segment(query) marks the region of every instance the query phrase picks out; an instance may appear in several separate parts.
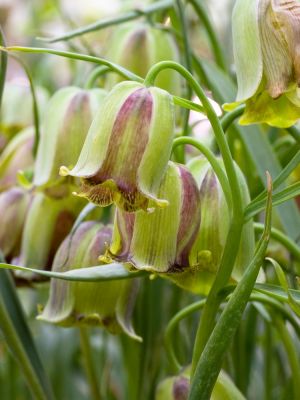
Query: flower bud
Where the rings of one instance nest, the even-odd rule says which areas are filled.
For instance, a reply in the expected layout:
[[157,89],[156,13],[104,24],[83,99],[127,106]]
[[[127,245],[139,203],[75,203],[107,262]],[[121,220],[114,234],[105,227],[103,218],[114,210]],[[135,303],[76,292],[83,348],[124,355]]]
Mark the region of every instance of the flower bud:
[[16,135],[8,144],[0,156],[0,191],[3,191],[17,183],[17,174],[19,170],[23,170],[28,168],[33,167],[34,161],[32,151],[34,140],[34,133],[33,128],[27,128]]
[[37,193],[34,198],[30,209],[27,215],[24,228],[21,247],[21,254],[17,262],[21,266],[40,269],[49,268],[52,262],[54,254],[62,241],[70,231],[75,220],[83,205],[81,200],[71,195],[60,199],[49,197],[42,193]]
[[98,89],[93,89],[88,91],[75,87],[67,87],[60,90],[54,94],[50,101],[43,121],[41,138],[38,149],[37,158],[35,165],[34,178],[33,182],[35,186],[50,186],[58,182],[59,178],[59,168],[63,162],[72,169],[76,162],[81,150],[93,117],[101,102],[106,95],[105,91]]
[[259,123],[264,122],[274,126],[283,127],[288,127],[294,124],[300,117],[300,94],[299,90],[300,78],[300,49],[299,28],[300,6],[299,2],[294,0],[287,1],[275,0],[237,0],[233,14],[233,41],[238,83],[238,91],[236,103],[228,104],[223,107],[227,110],[234,108],[242,102],[246,102],[246,109],[240,121],[241,124]]
[[112,243],[105,256],[100,259],[108,261],[114,260],[127,263],[137,269],[146,270],[172,278],[176,281],[176,275],[188,268],[189,264],[188,256],[198,231],[200,223],[200,195],[195,180],[187,169],[181,165],[170,162],[158,192],[159,196],[166,198],[170,205],[162,210],[158,209],[151,213],[146,213],[142,211],[132,214],[117,209]]
[[[133,338],[137,339],[131,325],[131,316],[136,294],[136,284],[131,280],[104,282],[70,282],[54,279],[51,281],[50,296],[47,305],[38,319],[66,327],[87,325],[104,327],[112,333],[118,333],[123,331]],[[73,235],[69,235],[63,242],[55,255],[52,270],[56,272],[62,272],[77,268],[84,268],[99,264],[98,257],[104,250],[111,240],[112,228],[92,221],[81,223]]]
[[[157,388],[156,393],[155,400],[187,400],[188,398],[190,386],[190,367],[187,367],[182,371],[180,375],[167,378],[161,382]],[[225,371],[221,370],[211,395],[210,400],[246,400],[242,394]]]
[[[190,263],[193,265],[197,264],[201,273],[197,282],[197,291],[207,294],[212,284],[217,272],[222,256],[230,224],[230,217],[228,208],[222,188],[216,175],[209,163],[206,159],[195,158],[187,165],[196,180],[200,191],[201,211],[201,226],[190,254]],[[239,251],[232,274],[232,279],[238,281],[241,277],[245,269],[253,256],[255,241],[252,221],[249,221],[243,229]],[[243,204],[246,206],[250,200],[247,185],[241,171],[236,167],[242,195]]]
[[[0,130],[9,138],[22,129],[33,125],[33,115],[32,96],[29,85],[12,82],[6,82],[4,89],[0,117]],[[48,96],[47,91],[41,87],[37,87],[36,90],[37,103],[39,108],[40,114],[44,111]]]
[[0,250],[8,261],[11,257],[16,256],[19,252],[20,245],[25,217],[30,205],[31,195],[27,192],[20,188],[14,187],[0,194],[0,213],[1,217],[0,232]]
[[125,211],[146,210],[153,207],[162,207],[167,205],[166,200],[157,198],[157,191],[171,153],[174,125],[174,114],[172,98],[167,92],[155,87],[147,88],[141,84],[133,82],[122,82],[113,89],[104,101],[101,108],[93,121],[76,166],[71,170],[65,167],[61,167],[60,174],[74,176],[82,178],[82,187],[79,195],[100,206],[105,206],[115,203]]
[[[115,30],[106,55],[107,59],[120,65],[138,75],[144,78],[151,67],[158,62],[169,60],[180,62],[179,53],[175,42],[171,34],[165,31],[152,27],[145,23],[135,22],[120,26]],[[177,72],[169,70],[160,73],[156,81],[157,86],[176,95],[180,95],[180,78]],[[116,74],[108,74],[106,81],[106,85],[110,90],[118,83],[125,79]]]

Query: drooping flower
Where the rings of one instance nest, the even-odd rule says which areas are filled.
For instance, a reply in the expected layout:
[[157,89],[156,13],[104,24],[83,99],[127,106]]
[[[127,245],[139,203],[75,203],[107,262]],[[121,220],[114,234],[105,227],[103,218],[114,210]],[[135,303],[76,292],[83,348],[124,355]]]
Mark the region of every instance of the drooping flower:
[[[128,280],[105,282],[70,282],[53,279],[51,282],[49,299],[43,311],[37,319],[66,327],[79,326],[101,326],[107,329],[112,333],[118,333],[123,331],[136,340],[141,340],[135,334],[131,324],[131,316],[137,292],[136,281]],[[98,257],[104,250],[111,240],[112,228],[92,221],[81,224],[73,234],[68,235],[59,248],[54,259],[52,270],[56,272],[63,272],[73,269],[90,267],[99,264]]]
[[[200,191],[201,211],[201,223],[199,231],[190,254],[190,263],[193,265],[198,265],[200,271],[198,283],[195,281],[196,288],[203,293],[208,293],[218,270],[225,245],[230,225],[230,216],[228,206],[220,183],[216,175],[208,161],[202,158],[196,158],[188,163],[188,167],[197,182]],[[253,257],[255,242],[252,220],[244,225],[238,254],[232,274],[232,280],[239,281],[245,269]],[[247,184],[243,175],[237,166],[236,167],[241,190],[243,203],[246,207],[250,200]],[[221,167],[223,165],[220,159]]]
[[300,117],[300,94],[299,90],[300,78],[300,41],[299,37],[300,5],[298,1],[292,0],[287,1],[283,0],[237,0],[233,14],[233,41],[238,83],[238,91],[236,102],[223,106],[227,110],[234,108],[239,104],[245,102],[246,106],[245,112],[240,120],[241,124],[259,123],[264,122],[273,126],[288,127],[294,124]]
[[[144,78],[151,67],[155,64],[162,61],[170,60],[180,62],[179,52],[175,41],[170,33],[151,26],[149,24],[137,22],[130,22],[117,28],[113,34],[112,39],[109,44],[108,50],[106,56],[110,60],[120,65],[138,75]],[[179,75],[176,71],[168,70],[160,73],[156,81],[157,86],[176,95],[180,95],[181,90],[180,86],[181,84]],[[124,80],[120,75],[110,73],[106,79],[106,87],[112,89],[118,83]]]
[[76,218],[83,206],[83,202],[79,199],[71,195],[67,197],[59,198],[50,197],[42,193],[37,193],[34,197],[29,211],[26,216],[21,246],[21,252],[19,256],[14,262],[25,267],[45,269],[50,267],[55,253],[60,244],[69,233]]
[[167,208],[150,213],[146,213],[141,210],[135,213],[127,213],[119,209],[116,212],[115,222],[112,243],[105,255],[99,259],[108,262],[114,260],[125,263],[132,268],[149,271],[171,279],[184,287],[184,283],[181,279],[182,273],[190,271],[189,255],[200,226],[200,195],[195,181],[191,174],[184,166],[170,162],[158,192],[159,196],[166,198],[169,203]]
[[164,90],[154,87],[147,88],[141,84],[133,82],[122,82],[113,89],[104,101],[92,124],[77,163],[72,170],[62,166],[59,174],[80,177],[82,184],[79,195],[100,206],[105,206],[115,203],[125,211],[147,210],[156,207],[162,207],[167,205],[166,201],[157,197],[157,191],[165,170],[171,151],[174,127],[174,114],[172,97]]
[[104,90],[98,89],[84,90],[77,87],[66,87],[56,92],[49,102],[42,125],[42,132],[35,165],[33,184],[38,187],[43,187],[47,188],[47,193],[55,195],[56,190],[52,187],[56,185],[63,179],[59,175],[59,169],[62,163],[72,168],[75,164],[79,155],[94,115],[98,109],[106,94]]
[[19,254],[23,228],[26,215],[30,206],[31,198],[31,194],[20,188],[14,187],[0,194],[0,213],[1,217],[0,232],[0,250],[8,261],[13,257]]
[[19,170],[25,170],[29,168],[32,169],[34,164],[34,161],[32,152],[34,140],[34,130],[30,127],[18,133],[8,144],[0,156],[0,191],[6,190],[17,183],[17,174]]

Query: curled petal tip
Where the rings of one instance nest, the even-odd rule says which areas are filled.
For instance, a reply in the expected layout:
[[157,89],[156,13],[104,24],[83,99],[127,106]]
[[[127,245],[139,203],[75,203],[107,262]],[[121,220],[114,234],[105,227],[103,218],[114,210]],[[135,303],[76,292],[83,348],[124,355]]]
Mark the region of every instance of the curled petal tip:
[[61,166],[59,171],[59,175],[62,176],[67,176],[69,175],[70,171],[66,166]]

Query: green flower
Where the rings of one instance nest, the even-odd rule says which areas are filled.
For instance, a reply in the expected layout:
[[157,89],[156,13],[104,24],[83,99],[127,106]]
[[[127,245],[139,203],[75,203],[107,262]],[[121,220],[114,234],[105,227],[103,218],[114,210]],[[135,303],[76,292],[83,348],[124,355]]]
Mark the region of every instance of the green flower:
[[38,187],[48,188],[47,193],[52,192],[55,196],[55,190],[53,186],[66,182],[59,175],[59,169],[62,163],[72,168],[75,164],[79,155],[93,118],[101,103],[106,95],[106,92],[100,89],[85,90],[75,87],[66,87],[56,92],[49,102],[48,107],[43,120],[41,137],[38,149],[37,158],[35,165],[33,184]]
[[157,207],[163,207],[168,204],[165,199],[157,197],[157,191],[165,170],[170,155],[174,131],[174,110],[172,98],[167,92],[155,87],[147,88],[141,84],[127,81],[119,84],[111,91],[104,101],[92,124],[77,163],[72,170],[61,166],[60,175],[69,175],[81,178],[82,186],[79,195],[100,206],[105,206],[115,203],[125,211],[146,210]]
[[[128,280],[105,282],[70,282],[52,279],[50,289],[50,296],[45,308],[38,318],[40,320],[66,327],[79,326],[101,326],[107,329],[112,333],[119,333],[123,331],[135,340],[141,340],[135,334],[131,324],[131,316],[137,292],[136,281]],[[111,240],[112,228],[89,220],[81,224],[74,233],[65,239],[56,253],[52,268],[56,272],[63,272],[73,269],[89,267],[98,264],[97,258],[104,250]]]
[[246,108],[244,113],[240,120],[240,124],[263,123],[284,128],[293,125],[300,117],[300,93],[298,87],[300,83],[300,54],[299,37],[300,5],[297,1],[269,0],[237,0],[233,14],[233,42],[238,84],[237,102],[224,105],[224,109],[228,111],[245,102]]

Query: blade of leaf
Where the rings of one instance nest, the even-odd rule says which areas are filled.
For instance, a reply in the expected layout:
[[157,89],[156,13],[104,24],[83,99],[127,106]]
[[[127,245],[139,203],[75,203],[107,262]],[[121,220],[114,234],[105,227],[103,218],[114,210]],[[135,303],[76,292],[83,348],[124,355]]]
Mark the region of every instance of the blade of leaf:
[[0,327],[8,345],[18,362],[26,378],[28,384],[33,394],[35,399],[45,400],[49,400],[53,399],[52,391],[41,362],[29,329],[26,322],[22,309],[11,278],[7,271],[0,271]]

